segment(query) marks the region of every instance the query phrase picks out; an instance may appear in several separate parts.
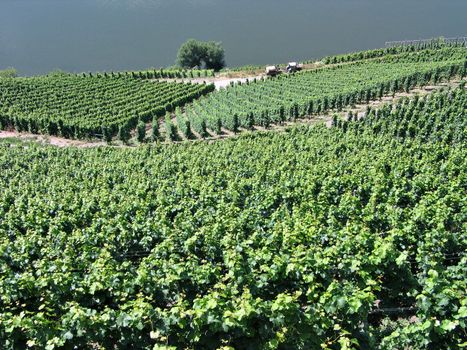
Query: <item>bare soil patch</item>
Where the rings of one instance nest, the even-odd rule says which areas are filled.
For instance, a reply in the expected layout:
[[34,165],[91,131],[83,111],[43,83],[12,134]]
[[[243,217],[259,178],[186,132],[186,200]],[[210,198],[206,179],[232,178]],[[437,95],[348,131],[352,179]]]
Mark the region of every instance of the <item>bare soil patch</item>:
[[31,133],[21,133],[14,131],[0,131],[0,139],[12,138],[16,138],[22,141],[33,141],[42,144],[46,144],[55,146],[60,147],[70,147],[70,146],[83,148],[90,147],[95,147],[104,146],[107,144],[102,141],[96,141],[76,140],[68,139],[54,136],[33,134]]
[[202,84],[206,83],[210,84],[214,84],[216,90],[220,90],[222,88],[228,88],[231,84],[246,83],[247,79],[251,81],[255,79],[260,79],[264,77],[264,74],[257,74],[259,75],[254,75],[242,77],[234,78],[221,76],[201,78],[174,79],[157,79],[157,81],[162,81],[160,80],[171,82],[187,83],[189,82],[198,84]]

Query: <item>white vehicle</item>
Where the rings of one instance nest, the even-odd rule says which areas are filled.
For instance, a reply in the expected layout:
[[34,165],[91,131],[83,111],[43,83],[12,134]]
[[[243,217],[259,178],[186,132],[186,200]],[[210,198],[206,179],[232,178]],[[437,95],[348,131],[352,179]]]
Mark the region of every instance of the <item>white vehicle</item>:
[[301,71],[303,67],[302,65],[296,62],[289,62],[286,69],[288,73],[294,73],[298,71]]
[[269,76],[275,76],[281,73],[280,68],[277,66],[267,66],[266,69],[266,75]]

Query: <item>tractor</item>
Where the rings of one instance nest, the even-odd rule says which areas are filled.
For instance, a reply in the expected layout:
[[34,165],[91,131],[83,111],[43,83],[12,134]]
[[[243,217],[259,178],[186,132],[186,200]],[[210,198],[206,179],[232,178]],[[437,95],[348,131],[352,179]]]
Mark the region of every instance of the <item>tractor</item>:
[[271,76],[272,77],[276,76],[281,73],[279,66],[267,66],[265,71],[267,76]]
[[286,68],[287,73],[294,73],[302,70],[303,66],[300,64],[296,62],[289,62]]

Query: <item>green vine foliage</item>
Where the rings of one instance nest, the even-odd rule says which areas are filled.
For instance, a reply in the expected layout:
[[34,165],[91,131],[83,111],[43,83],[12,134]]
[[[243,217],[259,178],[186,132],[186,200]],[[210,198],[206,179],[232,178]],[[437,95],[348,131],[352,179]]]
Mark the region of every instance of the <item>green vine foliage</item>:
[[62,136],[68,138],[91,138],[102,137],[108,141],[111,137],[116,135],[119,129],[124,128],[132,129],[136,128],[138,120],[148,122],[155,118],[164,116],[167,111],[183,105],[214,90],[214,86],[201,84],[157,82],[142,81],[125,77],[110,77],[106,79],[101,77],[85,77],[69,75],[54,77],[13,78],[0,80],[0,126],[5,129],[14,129],[21,132],[28,132]]
[[78,74],[84,77],[101,77],[105,78],[118,77],[129,77],[135,79],[145,80],[162,79],[188,79],[195,78],[214,77],[215,75],[214,70],[202,69],[194,69],[190,70],[178,68],[161,68],[159,69],[150,69],[142,71],[104,72],[99,72],[93,73],[91,72]]
[[344,107],[360,103],[367,103],[380,97],[402,91],[408,92],[415,87],[438,83],[456,76],[464,76],[467,65],[467,47],[447,47],[438,49],[401,53],[397,55],[388,55],[372,60],[366,60],[330,66],[289,75],[284,74],[274,78],[256,80],[242,84],[237,84],[213,93],[186,106],[182,113],[191,121],[195,131],[202,135],[206,134],[206,128],[221,135],[223,127],[235,133],[239,127],[250,128],[254,125],[268,127],[272,124],[277,124],[327,112],[331,110],[340,111]]
[[250,134],[224,142],[143,146],[137,149],[77,149],[0,143],[0,348],[5,349],[37,348],[162,349],[457,349],[465,345],[467,307],[466,206],[467,157],[466,90],[459,88],[368,112],[367,117],[356,121],[340,121],[335,127],[305,126],[291,128],[285,133]]
[[383,48],[340,55],[324,57],[321,61],[326,64],[334,64],[357,61],[367,59],[373,59],[390,55],[398,55],[408,53],[412,53],[418,55],[421,53],[422,55],[436,51],[438,52],[442,50],[449,51],[453,48],[465,48],[466,44],[462,41],[449,43],[445,42],[441,39],[434,39],[430,42],[422,42],[418,44],[408,45],[402,45]]

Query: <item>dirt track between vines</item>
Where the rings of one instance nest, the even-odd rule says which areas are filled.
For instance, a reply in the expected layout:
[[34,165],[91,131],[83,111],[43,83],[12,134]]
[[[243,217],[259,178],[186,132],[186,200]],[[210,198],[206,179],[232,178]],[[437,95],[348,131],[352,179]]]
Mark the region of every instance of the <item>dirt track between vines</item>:
[[261,79],[264,77],[264,74],[257,74],[259,75],[254,75],[242,77],[232,77],[222,76],[199,78],[175,79],[155,79],[161,81],[173,82],[186,83],[190,82],[192,83],[201,84],[205,83],[214,84],[216,90],[220,90],[221,88],[225,88],[231,85],[231,83],[244,83],[248,80]]
[[[280,132],[294,125],[324,123],[330,128],[332,121],[332,115],[337,114],[344,117],[351,111],[360,118],[364,117],[367,107],[377,108],[385,104],[396,102],[402,98],[407,97],[412,97],[416,95],[422,96],[430,94],[438,90],[449,87],[453,88],[459,85],[460,81],[456,79],[450,82],[445,82],[435,85],[420,87],[412,90],[408,93],[403,92],[395,94],[395,96],[386,96],[379,100],[372,101],[368,104],[361,104],[357,105],[352,108],[345,108],[340,112],[330,112],[324,115],[317,115],[301,118],[295,121],[291,121],[280,124],[272,124],[268,129],[260,126],[255,126],[253,130],[248,130],[242,129],[237,134],[222,127],[222,135],[217,135],[213,130],[208,130],[209,136],[203,140],[210,142],[238,136],[245,133],[261,131]],[[21,133],[12,130],[8,131],[0,131],[0,139],[10,139],[14,141],[36,142],[36,143],[61,147],[76,147],[80,148],[99,147],[107,146],[106,142],[99,140],[76,140],[63,138],[55,136],[42,135],[27,133]],[[161,138],[167,141],[162,141],[163,143],[175,143],[167,140],[164,128],[164,122],[161,118],[160,122]],[[194,132],[196,139],[190,141],[178,131],[179,141],[174,142],[176,143],[200,140],[200,136]],[[134,147],[138,145],[135,141],[134,144],[124,145],[119,141],[113,141],[111,146],[122,147]],[[151,126],[148,124],[147,129],[149,135]],[[174,117],[172,121],[176,126],[176,120]]]

